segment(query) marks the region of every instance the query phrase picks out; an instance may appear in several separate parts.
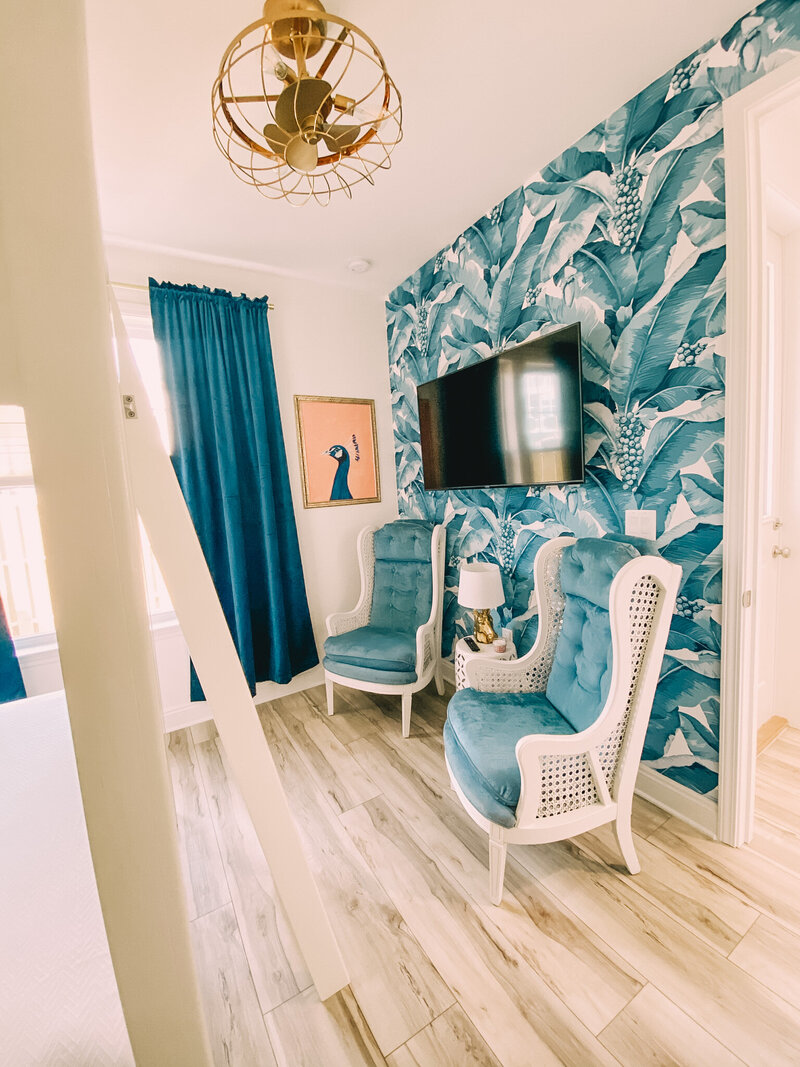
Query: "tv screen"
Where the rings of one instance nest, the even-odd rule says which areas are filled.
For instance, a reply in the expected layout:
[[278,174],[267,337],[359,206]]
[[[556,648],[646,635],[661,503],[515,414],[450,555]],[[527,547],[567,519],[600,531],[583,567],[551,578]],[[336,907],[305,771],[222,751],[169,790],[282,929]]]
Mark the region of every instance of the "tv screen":
[[574,324],[531,340],[473,365],[420,385],[417,389],[424,484],[426,490],[524,485],[572,484],[584,482],[580,324]]

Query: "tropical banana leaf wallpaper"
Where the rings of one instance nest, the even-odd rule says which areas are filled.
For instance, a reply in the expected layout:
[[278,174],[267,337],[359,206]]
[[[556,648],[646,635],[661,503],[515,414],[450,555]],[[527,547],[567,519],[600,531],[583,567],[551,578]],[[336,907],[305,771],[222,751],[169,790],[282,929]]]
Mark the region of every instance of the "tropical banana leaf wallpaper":
[[[643,756],[650,766],[696,791],[715,796],[718,773],[725,364],[725,179],[722,120],[722,100],[800,52],[800,3],[769,0],[741,19],[722,39],[704,46],[635,97],[493,209],[393,291],[386,303],[400,513],[446,523],[448,552],[443,651],[450,655],[454,637],[467,631],[466,613],[457,604],[458,567],[463,560],[489,560],[500,564],[507,592],[506,617],[517,617],[517,641],[529,646],[537,624],[529,609],[534,555],[544,540],[560,535],[594,536],[623,530],[626,509],[656,509],[660,553],[683,567],[682,586]],[[587,473],[584,486],[424,492],[415,385],[488,357],[553,325],[577,322],[582,326]]]

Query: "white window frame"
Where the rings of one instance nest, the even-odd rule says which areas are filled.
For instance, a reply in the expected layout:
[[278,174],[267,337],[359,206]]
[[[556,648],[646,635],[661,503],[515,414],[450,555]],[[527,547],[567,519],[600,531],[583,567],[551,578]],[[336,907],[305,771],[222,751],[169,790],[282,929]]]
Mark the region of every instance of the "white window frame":
[[[131,340],[141,339],[154,341],[149,305],[149,298],[146,292],[127,295],[118,301]],[[57,651],[57,641],[55,629],[22,636],[11,636],[18,658]],[[166,610],[150,612],[151,630],[162,630],[177,627],[177,616],[172,608]],[[0,475],[0,491],[9,488],[35,488],[34,473],[21,475]],[[145,579],[148,586],[147,577],[147,560],[143,560]]]

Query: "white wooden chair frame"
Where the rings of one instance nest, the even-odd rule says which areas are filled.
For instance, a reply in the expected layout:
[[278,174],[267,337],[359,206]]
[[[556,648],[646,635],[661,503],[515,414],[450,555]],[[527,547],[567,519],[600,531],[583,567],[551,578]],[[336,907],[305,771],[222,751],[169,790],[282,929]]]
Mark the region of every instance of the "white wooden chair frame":
[[[432,603],[430,617],[416,631],[416,654],[415,669],[417,681],[406,684],[392,684],[361,680],[341,675],[325,670],[325,679],[328,715],[334,715],[334,683],[361,691],[401,696],[402,736],[408,738],[410,730],[412,695],[425,687],[434,678],[438,694],[444,694],[441,656],[444,568],[446,532],[444,526],[438,524],[433,528],[431,549],[432,573]],[[357,545],[361,582],[361,595],[353,611],[333,613],[326,618],[326,626],[329,637],[340,634],[368,625],[371,613],[374,576],[374,535],[379,526],[367,526],[360,532]]]
[[[501,904],[508,843],[536,844],[566,839],[613,821],[621,854],[631,874],[640,872],[631,829],[631,810],[635,782],[681,575],[681,568],[653,555],[637,557],[622,567],[613,580],[610,592],[610,613],[613,656],[610,689],[601,714],[590,727],[574,735],[529,735],[520,739],[515,747],[521,775],[521,790],[514,828],[499,827],[477,811],[461,790],[448,765],[452,785],[469,816],[489,834],[490,895],[493,904]],[[576,538],[553,539],[541,547],[535,561],[535,586],[539,607],[539,630],[535,644],[525,656],[515,661],[470,659],[465,670],[469,687],[490,692],[545,692],[565,609],[559,574],[561,554]]]

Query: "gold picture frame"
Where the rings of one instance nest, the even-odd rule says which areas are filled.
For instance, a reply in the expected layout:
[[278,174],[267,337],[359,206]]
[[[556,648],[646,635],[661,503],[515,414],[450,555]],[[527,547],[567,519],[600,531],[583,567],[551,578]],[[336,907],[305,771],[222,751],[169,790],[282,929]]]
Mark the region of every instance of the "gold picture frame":
[[295,395],[294,400],[304,509],[352,504],[376,503],[381,500],[375,402],[371,399]]

